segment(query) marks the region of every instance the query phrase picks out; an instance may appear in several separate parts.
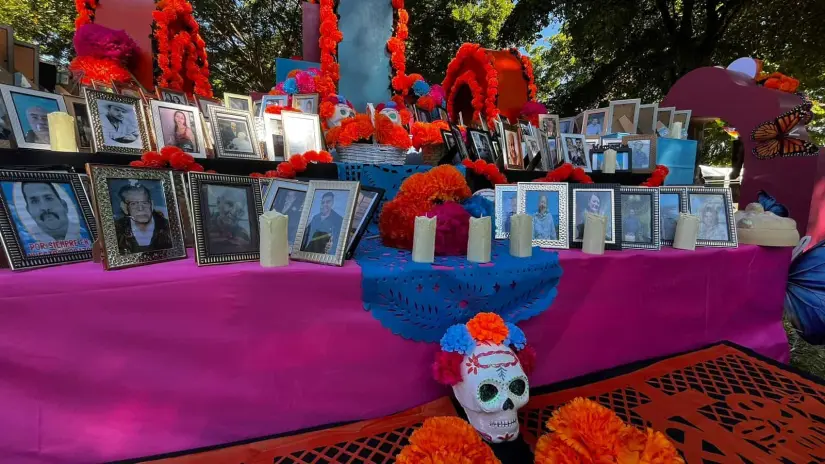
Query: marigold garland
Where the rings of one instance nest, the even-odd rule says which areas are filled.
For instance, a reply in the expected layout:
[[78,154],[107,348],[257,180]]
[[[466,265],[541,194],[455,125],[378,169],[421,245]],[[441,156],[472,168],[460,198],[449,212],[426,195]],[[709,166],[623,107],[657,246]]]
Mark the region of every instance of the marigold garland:
[[575,167],[575,169],[571,163],[564,163],[563,165],[554,170],[547,173],[545,177],[533,180],[536,182],[568,182],[587,184],[592,184],[593,182],[589,175],[581,167]]
[[528,101],[535,101],[537,94],[537,87],[535,84],[534,72],[532,62],[527,55],[522,55],[517,48],[511,48],[509,51],[521,61],[523,74],[528,84]]
[[95,15],[98,4],[98,0],[75,0],[75,7],[77,12],[77,16],[75,20],[75,30],[79,29],[82,26],[90,23],[94,23]]
[[406,74],[406,59],[405,55],[406,47],[405,41],[407,40],[409,33],[408,29],[409,15],[405,9],[403,0],[393,0],[392,5],[394,12],[395,19],[392,36],[387,43],[387,49],[390,53],[391,73],[391,85],[394,90],[404,96],[408,94],[411,83],[409,83]]
[[502,174],[494,163],[488,163],[481,159],[474,161],[465,158],[462,163],[466,168],[477,174],[485,177],[490,181],[492,185],[503,184],[507,184],[508,182],[507,178]]
[[335,0],[320,0],[320,36],[319,41],[321,70],[320,75],[315,77],[316,88],[322,101],[331,95],[336,93],[337,85],[340,78],[340,67],[337,61],[338,45],[343,40],[343,35],[338,27],[338,17],[334,10]]
[[474,428],[467,422],[457,417],[433,417],[425,420],[421,427],[410,436],[409,442],[396,457],[396,463],[401,464],[501,464],[489,446],[483,442]]
[[160,72],[156,81],[158,86],[209,97],[214,96],[209,79],[209,65],[204,41],[199,33],[199,25],[194,18],[192,5],[186,0],[160,0],[157,4],[157,9],[153,12],[154,24],[154,37],[157,48],[157,62]]
[[290,179],[295,178],[297,174],[305,171],[310,163],[322,164],[327,163],[332,163],[333,159],[332,155],[326,151],[309,151],[299,155],[292,156],[288,161],[279,163],[276,169],[267,171],[263,174],[255,172],[251,173],[249,177],[260,178],[279,178]]
[[[454,95],[455,82],[459,77],[462,63],[468,59],[472,59],[484,69],[484,78],[486,82],[486,91],[483,95],[483,106],[476,108],[477,103],[474,101],[474,110],[480,108],[489,126],[494,127],[495,120],[499,117],[498,100],[498,91],[499,85],[498,72],[491,62],[486,50],[478,44],[464,43],[459,49],[454,59],[449,63],[446,75],[442,85],[444,89],[451,89],[450,96]],[[457,116],[449,108],[450,103],[448,99],[448,115],[453,120],[457,120]],[[473,94],[474,100],[477,96]]]
[[458,119],[454,109],[454,99],[462,85],[466,85],[469,87],[472,97],[471,103],[473,108],[473,114],[470,121],[464,121],[467,123],[481,119],[481,115],[484,108],[484,98],[483,91],[473,71],[467,70],[455,80],[450,92],[447,103],[447,111],[450,118],[454,120]]
[[[166,146],[158,152],[153,151],[145,152],[141,155],[141,159],[130,162],[129,166],[142,168],[165,169],[170,168],[179,171],[205,172],[203,166],[196,162],[194,158],[179,148],[174,146]],[[208,172],[214,173],[215,171],[209,170]]]
[[444,143],[441,131],[450,129],[449,125],[446,121],[438,120],[431,123],[417,122],[413,123],[411,128],[412,142],[413,147],[419,150],[424,146],[441,145]]
[[656,165],[655,169],[649,178],[639,185],[641,186],[652,187],[658,187],[664,184],[665,179],[669,173],[669,169],[663,165]]
[[90,56],[77,56],[70,62],[69,69],[74,76],[81,76],[81,83],[88,85],[94,80],[106,82],[114,81],[119,83],[123,82],[127,82],[131,80],[131,76],[126,68],[118,62],[110,59],[101,58],[97,58]]

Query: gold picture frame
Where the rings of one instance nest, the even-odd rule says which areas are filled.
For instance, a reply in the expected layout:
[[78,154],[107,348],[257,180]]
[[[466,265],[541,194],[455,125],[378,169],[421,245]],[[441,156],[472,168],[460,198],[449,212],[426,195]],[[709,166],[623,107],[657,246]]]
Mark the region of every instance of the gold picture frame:
[[[229,93],[224,93],[224,104],[225,108],[229,109],[245,111],[251,113],[252,115],[253,105],[251,97],[252,96]],[[246,109],[238,106],[238,102],[246,103]]]
[[[294,259],[329,265],[342,266],[345,258],[349,232],[360,187],[360,182],[342,181],[310,181],[309,186],[291,256]],[[336,236],[334,231],[330,234],[326,233],[326,227],[330,225],[334,226],[337,221],[333,214],[340,217],[340,227]],[[343,203],[343,208],[335,208],[336,198],[336,193],[346,194],[346,199]],[[331,197],[330,212],[325,218],[323,214],[323,209]],[[312,212],[316,209],[317,213]]]
[[[104,152],[139,155],[151,149],[151,144],[143,102],[139,99],[85,88],[84,92],[92,130],[93,142],[92,146],[94,152]],[[114,126],[107,114],[101,114],[101,102],[108,102],[103,104],[109,112],[113,109],[119,114],[128,116],[133,113],[126,112],[126,106],[134,110],[135,124],[134,131],[126,124],[124,129]],[[131,121],[124,118],[121,123],[131,123]],[[136,134],[138,139],[128,140]],[[122,135],[121,140],[114,138]],[[107,118],[105,124],[103,118]]]
[[[86,168],[91,182],[98,227],[100,233],[101,253],[106,271],[187,258],[173,171],[105,165],[90,165]],[[148,220],[152,222],[148,245],[140,243],[148,238],[136,235],[139,224],[148,224]],[[150,218],[144,223],[143,217],[148,214]]]

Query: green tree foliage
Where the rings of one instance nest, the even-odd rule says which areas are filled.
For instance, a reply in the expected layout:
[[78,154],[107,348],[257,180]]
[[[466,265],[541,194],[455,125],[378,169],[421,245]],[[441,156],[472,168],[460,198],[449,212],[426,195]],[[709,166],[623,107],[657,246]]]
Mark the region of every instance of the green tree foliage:
[[58,64],[67,64],[73,53],[72,36],[73,38],[75,12],[73,0],[1,0],[0,5],[0,24],[9,25],[13,27],[16,39],[26,42],[39,44],[41,57],[52,60]]

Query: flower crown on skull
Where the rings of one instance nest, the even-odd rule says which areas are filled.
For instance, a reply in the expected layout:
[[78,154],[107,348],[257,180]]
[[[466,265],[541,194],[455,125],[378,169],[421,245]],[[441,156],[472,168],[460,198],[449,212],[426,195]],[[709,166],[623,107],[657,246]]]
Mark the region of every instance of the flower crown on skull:
[[[436,359],[433,365],[433,375],[436,381],[445,385],[454,386],[462,381],[462,370],[465,356],[470,357],[477,346],[486,345],[503,345],[511,348],[516,355],[519,362],[526,375],[530,375],[535,364],[536,353],[534,349],[528,345],[524,332],[514,324],[505,322],[500,316],[494,313],[479,313],[465,324],[457,324],[449,327],[440,340],[441,351],[436,354]],[[469,361],[466,366],[469,374],[473,369],[473,365]]]

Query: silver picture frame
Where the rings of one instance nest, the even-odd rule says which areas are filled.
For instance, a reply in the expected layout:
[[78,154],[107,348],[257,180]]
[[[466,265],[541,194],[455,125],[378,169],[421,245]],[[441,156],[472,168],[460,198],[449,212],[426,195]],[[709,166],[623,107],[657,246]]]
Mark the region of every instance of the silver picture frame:
[[670,128],[673,121],[674,112],[676,111],[676,107],[665,107],[657,106],[654,123],[654,134],[658,133],[658,124],[661,123],[669,131]]
[[658,108],[658,103],[653,103],[651,104],[644,104],[640,105],[637,127],[637,133],[644,135],[652,135],[656,133],[656,115]]
[[[576,117],[568,117],[559,119],[559,123],[558,130],[559,135],[564,133],[568,133],[572,134],[577,132],[575,132]],[[565,130],[561,130],[564,128]]]
[[[92,151],[125,154],[139,155],[151,149],[149,131],[147,127],[147,120],[144,110],[144,106],[140,99],[88,88],[84,88],[83,92],[87,103],[87,110],[92,130]],[[129,147],[110,144],[105,140],[102,118],[106,116],[100,114],[98,103],[100,100],[132,107],[135,112],[137,130],[140,140],[140,147]]]
[[[288,160],[293,156],[302,154],[306,151],[319,151],[324,149],[324,140],[321,128],[319,115],[315,114],[308,114],[290,111],[281,113],[284,136],[284,159]],[[298,126],[303,121],[308,121],[312,127],[314,143],[309,144],[304,151],[294,150],[291,142],[298,138],[301,134],[299,133],[302,128]]]
[[[342,266],[345,258],[349,232],[360,187],[360,182],[342,181],[310,181],[307,195],[293,249],[291,256],[293,259],[329,265]],[[334,248],[325,253],[306,251],[303,246],[305,237],[312,218],[310,217],[315,200],[315,196],[317,191],[342,191],[347,193],[347,200],[343,210],[341,228]]]
[[184,152],[196,158],[206,158],[206,141],[204,135],[200,110],[195,106],[171,103],[157,100],[150,100],[150,108],[152,117],[154,133],[158,151],[167,146],[164,134],[161,113],[162,108],[192,114],[192,121],[193,125],[190,129],[194,138],[194,143],[198,146],[195,152]]
[[[685,187],[686,194],[687,212],[700,218],[700,228],[696,243],[697,246],[706,247],[729,247],[734,248],[738,247],[738,238],[732,202],[732,194],[730,188]],[[717,207],[724,207],[724,220],[727,231],[727,235],[726,239],[717,239],[701,238],[708,233],[713,233],[712,229],[708,232],[704,231],[705,226],[704,222],[707,211],[705,211],[706,202],[702,207],[694,207],[700,202],[693,202],[694,198],[700,196],[718,196]]]
[[[659,189],[655,187],[634,187],[622,186],[620,190],[622,210],[621,214],[622,228],[622,249],[660,250],[661,246],[660,213],[659,198]],[[629,229],[627,221],[632,218],[629,211],[636,203],[635,196],[646,196],[650,197],[650,241],[628,240],[628,235]]]
[[[670,247],[673,245],[673,240],[678,219],[681,213],[687,213],[687,196],[686,187],[659,187],[658,190],[660,210],[659,218],[660,228],[660,245]],[[663,201],[663,196],[670,196],[676,194],[676,211],[672,211],[672,202],[669,198],[668,202]],[[672,216],[665,216],[671,213],[676,213]]]
[[[266,157],[271,161],[284,161],[286,147],[284,135],[283,120],[281,115],[265,113],[262,118],[264,129],[264,138],[266,150]],[[280,136],[282,141],[282,145],[279,151],[275,144],[274,136]],[[280,131],[275,131],[275,121],[280,127]]]
[[510,205],[510,201],[514,202],[511,215],[518,213],[518,190],[517,185],[507,184],[506,185],[498,184],[495,188],[494,213],[495,217],[495,239],[500,240],[509,238],[509,231],[505,230],[505,226],[508,218],[504,216],[509,211],[505,211],[505,207]]
[[[210,106],[208,107],[214,142],[214,149],[217,158],[250,159],[262,159],[261,149],[260,144],[257,139],[257,128],[251,112],[242,110],[232,109],[216,106]],[[224,135],[221,130],[221,120],[231,123],[233,122],[240,122],[245,123],[248,129],[247,134],[251,146],[252,152],[234,149],[228,146],[233,140],[224,140]]]
[[[253,104],[251,96],[247,95],[243,95],[230,93],[224,93],[224,104],[226,109],[228,109],[247,112],[251,114],[253,110]],[[232,106],[235,102],[246,103],[246,110]]]
[[[609,127],[609,108],[601,108],[597,109],[584,111],[580,131],[581,134],[587,137],[599,136],[608,134]],[[593,134],[587,132],[588,120],[591,116],[599,115],[600,113],[603,118],[599,133]]]
[[266,113],[266,109],[269,105],[267,104],[272,101],[281,107],[288,107],[288,95],[270,95],[266,94],[261,98],[259,112],[258,116],[263,117]]
[[[582,238],[577,238],[577,228],[579,224],[579,205],[577,193],[586,192],[601,194],[608,194],[611,200],[611,218],[608,219],[608,227],[606,233],[610,234],[611,238],[605,240],[605,248],[612,250],[621,250],[621,238],[622,234],[621,225],[621,201],[620,188],[619,184],[568,184],[569,188],[570,220],[570,242],[571,246],[581,247],[583,242]],[[587,208],[586,204],[581,208]]]
[[[563,183],[519,182],[517,186],[517,212],[520,214],[527,214],[533,217],[533,234],[532,245],[543,248],[566,249],[570,248],[570,234],[568,213],[569,209],[568,202],[568,195],[569,193],[568,184]],[[551,220],[555,223],[556,231],[556,238],[538,238],[536,234],[536,219],[534,215],[528,212],[529,194],[533,192],[546,193],[555,193],[558,197],[558,220],[553,220],[551,213]]]
[[[44,150],[51,150],[51,143],[31,142],[26,140],[27,133],[23,129],[23,122],[20,118],[14,96],[19,95],[43,99],[56,103],[57,111],[66,112],[66,107],[62,95],[45,92],[4,84],[0,84],[0,94],[4,103],[14,137],[18,148],[22,148]],[[47,117],[48,109],[41,108],[47,112],[42,114],[43,117]],[[25,124],[30,124],[27,120]],[[33,105],[29,108],[35,108]]]
[[[311,94],[299,94],[293,95],[292,100],[292,108],[302,111],[305,114],[319,114],[319,94],[315,93]],[[305,111],[306,107],[305,105],[306,101],[310,103],[310,111]]]
[[[273,211],[275,206],[275,202],[278,192],[282,189],[292,190],[307,193],[309,189],[309,183],[295,180],[285,179],[272,179],[268,188],[266,196],[263,203],[263,212]],[[279,213],[289,216],[289,222],[295,222],[299,227],[301,218],[306,201],[298,205],[300,209],[296,219],[294,215],[290,215],[288,211],[278,211]],[[295,237],[292,237],[292,241],[287,240],[290,252],[292,253]],[[300,228],[296,226],[296,231]]]

